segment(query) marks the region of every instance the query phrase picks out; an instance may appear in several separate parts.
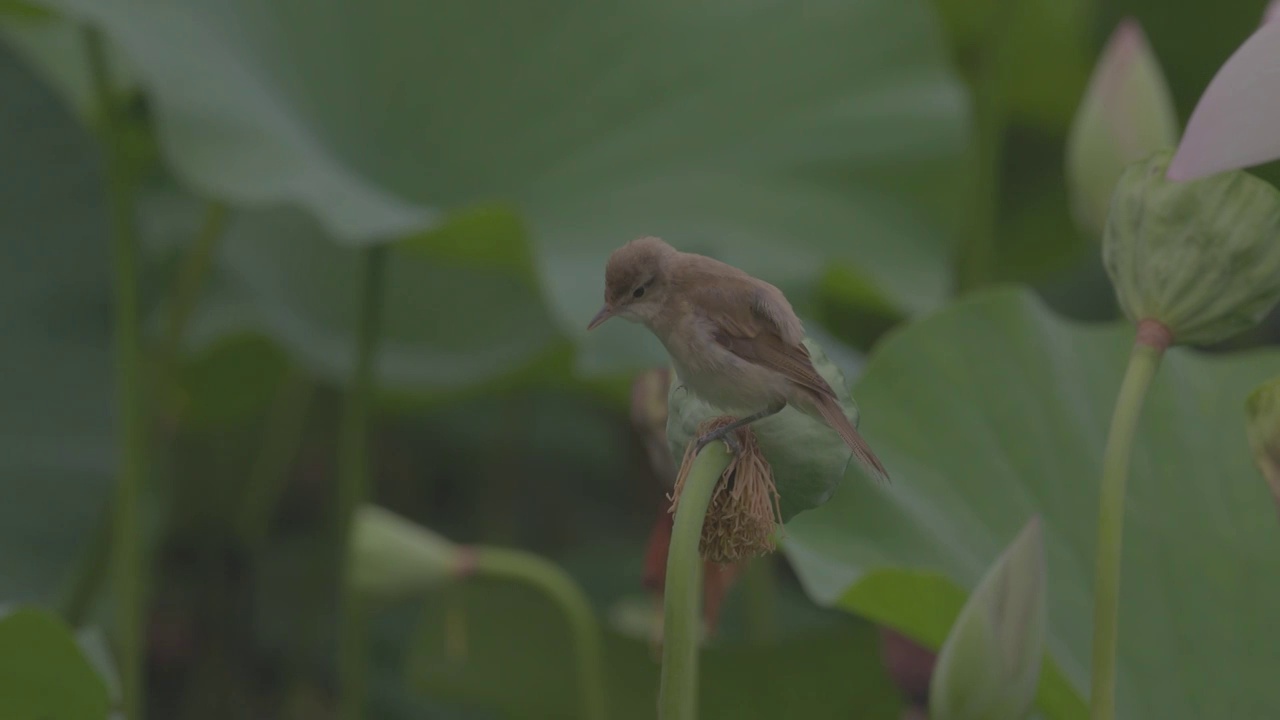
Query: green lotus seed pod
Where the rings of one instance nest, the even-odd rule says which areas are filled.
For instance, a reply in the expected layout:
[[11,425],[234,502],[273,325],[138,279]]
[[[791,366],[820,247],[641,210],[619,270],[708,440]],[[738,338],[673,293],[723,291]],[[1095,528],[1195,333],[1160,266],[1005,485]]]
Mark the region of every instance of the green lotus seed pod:
[[1032,519],[987,571],[957,617],[941,649],[930,683],[930,707],[934,720],[1024,720],[1031,712],[1044,656],[1047,584],[1042,531],[1039,518]]
[[1166,149],[1126,168],[1114,192],[1103,244],[1103,260],[1124,313],[1135,323],[1147,319],[1158,321],[1170,331],[1176,344],[1205,344],[1220,341],[1255,326],[1280,300],[1280,190],[1243,171],[1231,171],[1188,182],[1167,181],[1166,171],[1174,151]]
[[1246,404],[1247,422],[1247,436],[1254,455],[1255,463],[1269,485],[1274,500],[1280,508],[1280,376],[1261,385],[1250,394]]
[[[848,448],[834,430],[820,420],[787,406],[782,412],[750,424],[762,453],[770,465],[780,498],[782,521],[787,522],[798,513],[824,504],[835,492],[848,468],[857,466]],[[727,414],[702,401],[681,385],[678,377],[672,380],[668,403],[667,441],[673,456],[679,460],[703,421]],[[856,427],[859,419],[857,408],[850,395],[841,371],[810,337],[803,341],[809,351],[815,367],[840,398],[845,414]]]
[[350,583],[357,592],[372,599],[395,601],[427,591],[457,575],[461,562],[459,548],[448,540],[390,511],[371,505],[365,505],[358,509],[353,520],[350,544]]

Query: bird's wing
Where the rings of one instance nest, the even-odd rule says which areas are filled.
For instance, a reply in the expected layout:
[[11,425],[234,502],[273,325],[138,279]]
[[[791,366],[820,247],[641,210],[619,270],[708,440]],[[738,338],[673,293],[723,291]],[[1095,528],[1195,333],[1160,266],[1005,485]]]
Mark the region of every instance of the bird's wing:
[[771,286],[745,280],[727,282],[722,278],[701,288],[697,292],[719,297],[706,297],[707,302],[695,306],[716,308],[716,317],[706,317],[712,328],[712,336],[716,342],[743,359],[781,373],[792,381],[821,395],[835,396],[830,386],[814,367],[810,356],[802,341],[804,336],[802,327],[781,292]]
[[704,319],[711,327],[714,340],[734,354],[748,361],[775,371],[812,394],[809,398],[799,397],[801,405],[813,409],[836,431],[864,465],[884,481],[888,479],[887,471],[846,416],[834,391],[814,367],[811,357],[803,344],[803,328],[781,292],[772,286],[749,278],[722,278],[698,285],[695,307],[715,308],[715,318],[704,312]]

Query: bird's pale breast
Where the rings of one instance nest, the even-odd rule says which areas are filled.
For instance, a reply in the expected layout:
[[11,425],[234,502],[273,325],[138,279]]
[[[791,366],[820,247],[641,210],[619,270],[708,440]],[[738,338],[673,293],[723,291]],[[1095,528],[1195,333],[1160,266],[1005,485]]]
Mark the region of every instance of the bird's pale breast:
[[701,399],[729,413],[746,414],[757,412],[779,401],[788,399],[789,384],[781,374],[744,360],[726,349],[714,340],[709,324],[692,312],[663,339],[679,378],[679,382]]

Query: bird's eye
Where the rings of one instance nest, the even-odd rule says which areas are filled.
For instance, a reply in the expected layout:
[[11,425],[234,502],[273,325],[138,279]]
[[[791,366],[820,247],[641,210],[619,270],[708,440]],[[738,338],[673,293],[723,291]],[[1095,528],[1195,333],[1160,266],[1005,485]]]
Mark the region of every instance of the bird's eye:
[[633,292],[633,298],[639,298],[643,296],[645,292],[645,287],[641,286],[636,288]]

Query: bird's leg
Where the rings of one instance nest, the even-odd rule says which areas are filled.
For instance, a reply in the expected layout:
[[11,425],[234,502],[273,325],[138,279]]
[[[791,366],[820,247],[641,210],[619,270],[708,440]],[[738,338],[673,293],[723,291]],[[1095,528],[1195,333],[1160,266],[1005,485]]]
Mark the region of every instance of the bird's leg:
[[733,454],[736,455],[742,450],[737,440],[732,434],[737,429],[780,412],[785,408],[786,402],[782,401],[772,405],[761,411],[739,419],[714,431],[709,432],[698,438],[695,448],[695,454],[699,453],[708,444],[716,440],[724,440]]

